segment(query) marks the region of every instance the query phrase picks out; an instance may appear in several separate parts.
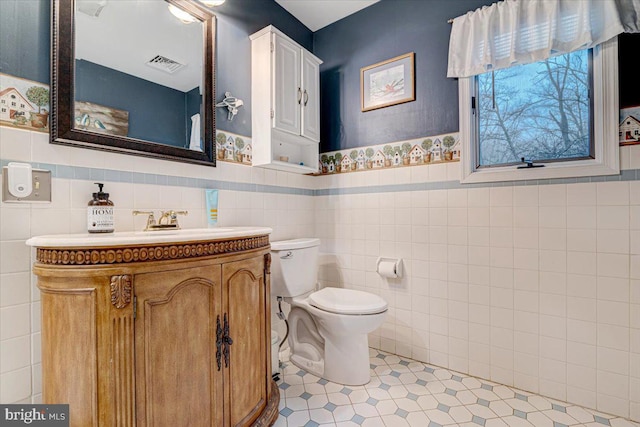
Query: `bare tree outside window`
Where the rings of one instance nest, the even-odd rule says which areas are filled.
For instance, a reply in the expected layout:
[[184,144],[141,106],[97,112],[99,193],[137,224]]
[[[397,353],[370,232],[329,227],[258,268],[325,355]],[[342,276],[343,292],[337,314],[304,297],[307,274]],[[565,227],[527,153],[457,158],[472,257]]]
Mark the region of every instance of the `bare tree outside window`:
[[590,83],[589,76],[589,50],[582,50],[543,61],[478,75],[478,100],[477,105],[479,125],[479,167],[518,163],[523,158],[535,161],[563,160],[588,158],[592,152],[590,133],[591,125],[591,108],[589,96]]

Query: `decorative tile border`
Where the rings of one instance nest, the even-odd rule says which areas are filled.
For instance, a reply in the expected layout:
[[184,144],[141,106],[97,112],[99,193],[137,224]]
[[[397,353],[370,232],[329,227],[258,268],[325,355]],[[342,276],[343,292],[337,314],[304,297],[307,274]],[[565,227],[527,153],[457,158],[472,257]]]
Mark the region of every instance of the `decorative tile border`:
[[0,126],[5,126],[40,132],[49,132],[49,86],[41,83],[16,77],[8,74],[0,73]]
[[251,166],[252,164],[252,146],[250,137],[245,136],[222,130],[216,128],[216,157],[218,161],[241,164]]
[[459,161],[461,152],[462,151],[458,132],[409,140],[322,153],[320,157],[320,175],[361,171],[410,166],[419,166]]

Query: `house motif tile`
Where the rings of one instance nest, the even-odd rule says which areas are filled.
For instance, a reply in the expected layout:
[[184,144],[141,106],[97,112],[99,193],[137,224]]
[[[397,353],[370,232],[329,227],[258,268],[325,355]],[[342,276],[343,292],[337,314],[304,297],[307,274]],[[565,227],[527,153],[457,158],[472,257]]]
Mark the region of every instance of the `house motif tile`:
[[49,86],[45,84],[25,79],[2,73],[0,73],[0,126],[12,127],[41,132],[49,132]]
[[620,110],[619,139],[619,146],[640,144],[640,106],[636,106],[623,109]]
[[221,130],[216,130],[216,157],[218,161],[222,161],[247,165],[252,165],[252,148],[251,139],[248,137]]
[[382,169],[389,168],[413,166],[421,166],[438,163],[453,162],[460,160],[460,142],[458,133],[447,134],[371,146],[322,153],[320,157],[319,171],[318,175]]

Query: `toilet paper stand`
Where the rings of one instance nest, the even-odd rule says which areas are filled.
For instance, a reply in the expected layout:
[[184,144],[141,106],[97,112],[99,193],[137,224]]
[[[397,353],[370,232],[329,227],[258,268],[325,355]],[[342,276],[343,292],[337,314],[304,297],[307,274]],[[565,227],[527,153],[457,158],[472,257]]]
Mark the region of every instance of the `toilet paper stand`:
[[378,257],[376,264],[376,270],[381,277],[394,278],[398,278],[402,277],[402,258],[396,258]]

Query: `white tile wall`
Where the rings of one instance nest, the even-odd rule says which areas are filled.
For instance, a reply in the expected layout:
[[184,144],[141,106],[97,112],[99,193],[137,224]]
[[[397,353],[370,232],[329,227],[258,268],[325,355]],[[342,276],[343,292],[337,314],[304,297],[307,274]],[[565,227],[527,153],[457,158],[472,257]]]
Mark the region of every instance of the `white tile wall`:
[[[387,299],[391,308],[384,326],[370,337],[377,348],[546,395],[638,420],[640,416],[640,254],[640,181],[503,187],[326,196],[316,197],[317,229],[325,251],[332,251],[339,240],[352,239],[351,252],[341,254],[350,261],[364,257],[365,262],[347,263],[322,270],[324,283],[376,292]],[[379,255],[403,257],[407,268],[403,279],[385,280],[376,275],[373,261]],[[354,175],[319,179],[319,188],[362,186],[366,179]],[[449,176],[430,168],[412,168],[411,183],[428,182]],[[622,165],[630,164],[640,147],[624,150]],[[410,298],[411,306],[400,309],[398,300]],[[404,335],[407,320],[412,330],[409,340]]]
[[[371,291],[383,296],[390,305],[386,323],[370,336],[370,344],[376,348],[640,421],[640,181],[357,194],[319,197],[220,190],[220,225],[265,225],[273,228],[272,240],[314,235],[322,238],[322,251],[331,255],[324,258],[319,275],[323,283]],[[0,204],[0,402],[39,402],[41,390],[39,295],[30,271],[31,253],[24,241],[33,235],[85,231],[85,205],[94,189],[93,181],[53,179],[53,202],[47,205]],[[49,163],[312,189],[432,182],[458,179],[457,163],[319,177],[311,177],[225,163],[212,168],[49,145],[47,135],[0,127],[0,159]],[[116,205],[116,223],[119,230],[141,229],[145,219],[131,216],[132,209],[188,209],[190,214],[182,220],[185,227],[205,227],[203,189],[111,182],[105,185]],[[377,256],[403,257],[405,273],[402,279],[384,280],[374,271]],[[640,168],[640,147],[624,147],[620,154],[623,167]]]
[[[33,235],[86,232],[86,205],[95,189],[95,180],[75,180],[54,178],[52,185],[52,204],[0,204],[0,403],[37,402],[41,400],[40,303],[35,279],[30,273],[32,254],[25,241]],[[77,166],[101,168],[226,181],[285,186],[306,189],[312,188],[314,178],[226,163],[220,163],[214,168],[51,145],[46,134],[0,127],[0,158],[13,161],[40,162]],[[219,226],[248,225],[268,226],[273,228],[272,240],[300,237],[314,234],[315,214],[313,197],[297,195],[220,190],[219,211]],[[180,220],[183,227],[206,227],[203,189],[105,181],[105,189],[115,204],[116,230],[125,231],[144,228],[144,218],[132,216],[132,209],[186,209],[190,213]]]

